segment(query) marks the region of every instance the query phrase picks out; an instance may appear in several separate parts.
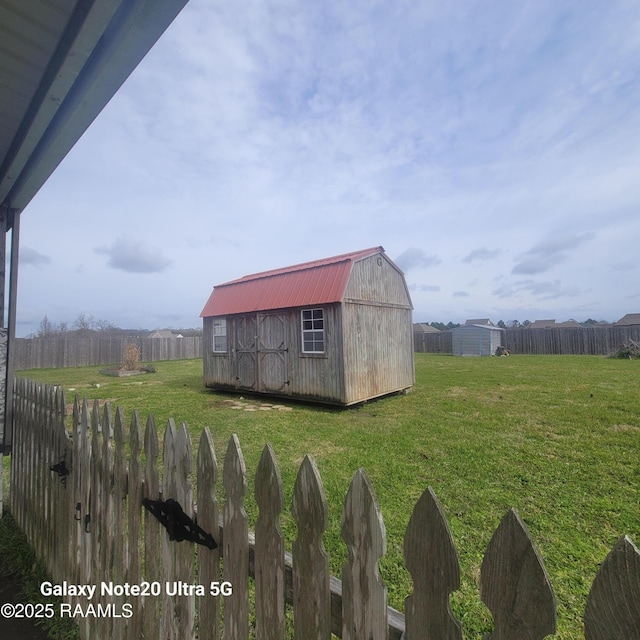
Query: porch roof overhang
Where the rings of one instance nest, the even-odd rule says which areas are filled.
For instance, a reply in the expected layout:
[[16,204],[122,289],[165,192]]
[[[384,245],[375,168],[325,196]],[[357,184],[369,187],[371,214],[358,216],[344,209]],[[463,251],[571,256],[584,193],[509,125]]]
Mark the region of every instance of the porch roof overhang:
[[0,137],[0,209],[8,212],[11,225],[11,212],[23,210],[70,150],[184,6],[188,0],[25,0],[0,0]]

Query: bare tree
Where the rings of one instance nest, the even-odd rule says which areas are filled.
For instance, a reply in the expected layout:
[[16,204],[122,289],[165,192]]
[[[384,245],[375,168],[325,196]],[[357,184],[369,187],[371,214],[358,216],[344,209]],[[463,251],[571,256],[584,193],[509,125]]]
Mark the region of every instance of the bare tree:
[[50,322],[46,314],[41,321],[39,327],[39,329],[36,335],[42,338],[51,336],[55,331],[54,325]]

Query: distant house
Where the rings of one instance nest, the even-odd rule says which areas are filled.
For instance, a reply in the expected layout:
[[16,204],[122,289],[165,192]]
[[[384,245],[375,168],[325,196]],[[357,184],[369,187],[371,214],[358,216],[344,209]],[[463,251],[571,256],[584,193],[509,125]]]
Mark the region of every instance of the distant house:
[[583,326],[575,320],[569,320],[559,323],[558,323],[554,319],[550,320],[537,320],[528,325],[526,328],[531,329],[556,328],[580,328]]
[[422,323],[413,323],[413,330],[414,334],[435,333],[440,333],[439,329],[428,324]]
[[569,320],[562,322],[555,325],[556,328],[582,328],[582,325],[578,322],[574,320]]
[[381,246],[338,256],[251,275],[215,286],[201,314],[203,320],[204,382],[206,387],[286,396],[341,405],[349,405],[408,388],[414,385],[414,365],[412,331],[412,304],[403,273],[387,256]]
[[454,356],[489,356],[493,355],[498,347],[502,345],[502,337],[504,330],[494,325],[487,319],[481,319],[477,320],[467,320],[464,325],[451,329],[452,339],[452,352]]
[[465,325],[466,326],[477,325],[488,326],[493,327],[494,326],[490,319],[484,318],[486,319],[472,319],[466,320]]
[[628,313],[619,320],[613,324],[617,326],[623,326],[640,325],[640,313]]
[[175,334],[170,330],[156,330],[147,335],[147,338],[157,339],[164,338],[180,338],[183,336],[179,334]]
[[525,328],[529,329],[539,329],[546,328],[555,327],[556,325],[555,319],[550,319],[546,320],[536,320],[530,324]]

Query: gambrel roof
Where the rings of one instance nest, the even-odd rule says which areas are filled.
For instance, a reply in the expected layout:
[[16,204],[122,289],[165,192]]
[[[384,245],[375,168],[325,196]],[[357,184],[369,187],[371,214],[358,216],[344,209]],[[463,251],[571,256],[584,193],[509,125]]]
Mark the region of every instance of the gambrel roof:
[[353,264],[360,260],[379,254],[401,273],[400,269],[386,256],[382,246],[376,247],[323,259],[245,276],[241,278],[215,286],[213,291],[199,317],[222,316],[304,306],[328,304],[342,301]]

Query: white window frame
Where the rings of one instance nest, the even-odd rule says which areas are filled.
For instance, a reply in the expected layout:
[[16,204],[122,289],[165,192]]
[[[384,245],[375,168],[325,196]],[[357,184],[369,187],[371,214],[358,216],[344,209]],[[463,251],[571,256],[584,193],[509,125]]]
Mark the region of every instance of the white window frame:
[[212,351],[215,353],[225,353],[228,351],[227,334],[227,323],[226,318],[213,318],[212,323]]
[[301,310],[301,327],[302,349],[302,354],[324,354],[326,341],[325,320],[325,312],[324,308],[308,308]]

